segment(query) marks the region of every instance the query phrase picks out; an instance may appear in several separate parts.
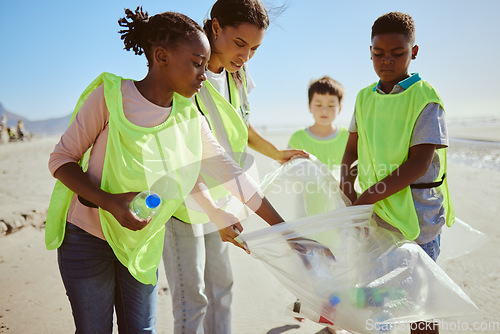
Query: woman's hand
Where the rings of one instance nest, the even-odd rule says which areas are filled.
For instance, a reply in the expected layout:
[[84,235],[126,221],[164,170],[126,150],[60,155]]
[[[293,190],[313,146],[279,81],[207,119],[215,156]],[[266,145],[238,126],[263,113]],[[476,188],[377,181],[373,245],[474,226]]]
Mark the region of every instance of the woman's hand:
[[249,147],[277,161],[282,164],[288,161],[295,156],[301,156],[306,158],[310,157],[308,153],[302,150],[292,149],[283,150],[279,150],[272,144],[261,136],[251,124],[249,124],[248,133],[248,143]]
[[232,214],[225,211],[222,209],[218,208],[210,213],[209,217],[212,222],[217,226],[222,242],[229,242],[240,248],[244,250],[250,255],[250,251],[245,243],[242,244],[234,239],[243,231],[243,229],[237,217]]
[[286,149],[288,150],[284,150],[278,151],[278,152],[275,158],[275,160],[279,162],[281,164],[283,164],[287,162],[292,159],[300,157],[307,158],[309,158],[309,153],[306,152],[302,150],[294,149]]

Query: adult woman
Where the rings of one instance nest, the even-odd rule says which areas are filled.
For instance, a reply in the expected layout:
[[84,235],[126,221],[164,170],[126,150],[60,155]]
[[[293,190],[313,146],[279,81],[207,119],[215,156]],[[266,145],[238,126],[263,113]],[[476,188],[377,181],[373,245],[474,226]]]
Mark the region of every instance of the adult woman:
[[[206,73],[208,79],[193,100],[201,112],[206,117],[217,140],[234,159],[243,166],[248,160],[244,152],[247,146],[282,163],[288,160],[295,155],[308,155],[300,150],[279,150],[269,142],[260,136],[248,121],[249,111],[247,95],[253,84],[244,65],[255,53],[261,44],[270,21],[267,12],[261,0],[218,0],[212,7],[209,20],[205,22],[204,29],[209,39],[211,47],[211,54]],[[207,223],[209,218],[194,214],[185,208],[175,213],[167,224],[163,259],[172,297],[174,318],[174,333],[231,333],[231,317],[230,306],[232,297],[231,290],[233,282],[227,247],[221,240],[234,242],[234,230],[226,229],[204,234],[202,225],[196,223]],[[214,188],[211,195],[216,200],[224,200],[224,194]],[[185,263],[191,263],[192,267],[187,267]],[[216,188],[216,184],[208,187]]]

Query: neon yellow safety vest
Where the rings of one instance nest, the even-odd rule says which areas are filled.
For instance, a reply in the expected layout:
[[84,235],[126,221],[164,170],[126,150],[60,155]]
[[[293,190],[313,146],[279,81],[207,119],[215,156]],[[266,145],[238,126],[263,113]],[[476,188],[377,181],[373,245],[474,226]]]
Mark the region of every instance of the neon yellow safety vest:
[[[361,90],[357,96],[355,114],[358,131],[358,175],[360,185],[363,191],[385,178],[407,160],[412,132],[418,117],[427,104],[436,103],[443,107],[443,103],[434,88],[427,81],[421,80],[412,85],[406,90],[397,94],[380,94],[374,90],[376,83]],[[420,235],[420,229],[410,187],[406,188],[376,203],[374,207],[375,213],[384,220],[399,229],[407,239],[414,240]],[[446,177],[439,187],[443,194],[447,225],[451,226],[455,220],[454,211],[449,194]],[[440,173],[436,181],[441,180],[446,172],[446,149],[438,149],[441,165]]]
[[[123,110],[121,87],[122,78],[108,73],[103,73],[91,83],[81,96],[72,115],[73,120],[88,96],[100,85],[104,84],[104,95],[109,114],[109,130],[101,184],[101,189],[110,193],[118,193],[149,190],[157,192],[162,197],[162,206],[160,212],[154,216],[146,227],[138,231],[132,231],[121,226],[110,213],[99,208],[99,216],[104,235],[119,260],[137,280],[145,284],[157,284],[156,272],[162,255],[165,223],[172,215],[192,189],[199,175],[202,153],[200,116],[191,101],[174,93],[172,112],[167,120],[158,126],[148,128],[137,126],[126,119]],[[63,241],[67,214],[73,192],[57,180],[52,196],[47,217],[45,238],[47,249],[57,249]],[[89,149],[79,163],[85,172],[88,167]]]
[[288,144],[291,148],[304,150],[316,156],[319,160],[330,168],[336,167],[341,165],[349,134],[346,128],[340,127],[337,134],[334,138],[324,140],[312,137],[305,129],[300,130],[295,132],[291,137]]
[[[230,74],[226,71],[229,91],[230,101],[227,101],[214,87],[209,81],[205,81],[201,91],[195,95],[195,103],[208,122],[212,132],[220,144],[238,164],[243,165],[244,161],[244,155],[248,142],[248,127],[246,120],[249,111],[249,107],[247,101],[247,86],[245,72],[241,69],[243,84],[239,88]],[[187,223],[197,224],[210,222],[210,220],[206,214],[202,212],[190,209],[182,204],[174,215],[177,218]],[[212,177],[202,173],[203,178],[209,189],[211,195],[214,200],[224,203],[231,197],[230,193],[223,187],[219,181]]]

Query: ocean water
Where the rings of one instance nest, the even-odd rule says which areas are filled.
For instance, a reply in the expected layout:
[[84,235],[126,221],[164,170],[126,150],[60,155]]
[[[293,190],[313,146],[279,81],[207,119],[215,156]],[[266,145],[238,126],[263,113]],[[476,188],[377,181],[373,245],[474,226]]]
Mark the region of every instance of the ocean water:
[[[449,162],[461,164],[483,169],[500,171],[500,141],[477,140],[457,138],[450,136],[450,144],[448,150],[448,158]],[[290,137],[293,132],[289,130],[273,131],[259,129],[260,134],[280,149],[286,149]],[[475,129],[478,133],[482,132],[486,137],[497,138],[496,131],[500,131],[500,127],[496,126],[492,127],[481,127]],[[261,160],[260,154],[254,152],[256,160]],[[265,171],[268,172],[273,169],[267,165]],[[259,161],[264,164],[269,164],[269,161]]]
[[448,159],[450,162],[462,164],[484,169],[500,171],[500,142],[454,138],[450,138],[450,144],[448,150]]

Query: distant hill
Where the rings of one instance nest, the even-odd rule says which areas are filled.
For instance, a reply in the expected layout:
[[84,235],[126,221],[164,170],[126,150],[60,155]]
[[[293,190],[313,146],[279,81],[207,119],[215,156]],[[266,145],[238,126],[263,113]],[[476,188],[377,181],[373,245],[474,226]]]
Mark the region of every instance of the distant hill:
[[0,115],[5,113],[7,117],[7,125],[10,127],[17,127],[17,123],[20,119],[24,122],[25,128],[28,132],[35,134],[39,136],[58,136],[62,134],[68,126],[71,114],[63,117],[44,120],[36,121],[32,121],[24,117],[11,112],[5,109],[0,102]]

